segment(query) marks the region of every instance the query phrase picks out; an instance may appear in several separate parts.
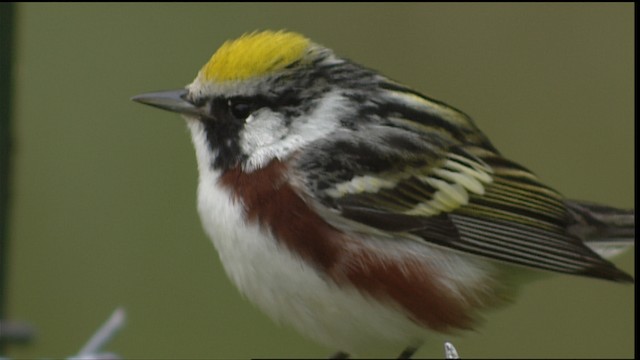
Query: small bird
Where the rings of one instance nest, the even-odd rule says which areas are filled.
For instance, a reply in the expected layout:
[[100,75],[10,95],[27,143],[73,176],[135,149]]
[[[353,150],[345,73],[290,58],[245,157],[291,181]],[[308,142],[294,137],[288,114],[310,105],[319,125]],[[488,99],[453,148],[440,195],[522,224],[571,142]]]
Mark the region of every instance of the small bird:
[[239,291],[277,322],[289,324],[310,338],[337,351],[335,358],[393,349],[406,359],[433,333],[448,333],[475,328],[484,311],[511,301],[518,286],[539,274],[554,272],[628,283],[634,278],[605,259],[635,244],[634,211],[567,199],[543,183],[531,171],[502,155],[466,114],[347,59],[297,33],[286,31],[259,31],[225,42],[184,89],[143,94],[131,100],[181,114],[190,130],[198,162],[198,210],[205,230],[212,240],[226,272]]

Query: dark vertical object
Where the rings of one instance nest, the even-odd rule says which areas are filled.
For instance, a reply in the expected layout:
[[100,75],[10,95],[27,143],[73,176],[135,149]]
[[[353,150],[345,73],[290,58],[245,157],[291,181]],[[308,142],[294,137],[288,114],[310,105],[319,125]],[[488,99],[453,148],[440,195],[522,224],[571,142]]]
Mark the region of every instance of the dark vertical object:
[[[0,9],[0,321],[6,318],[6,295],[8,248],[8,229],[10,166],[11,134],[11,107],[12,103],[11,80],[12,58],[14,53],[13,48],[13,40],[15,9],[15,4],[0,2]],[[0,336],[0,354],[5,354],[6,340],[5,336]]]

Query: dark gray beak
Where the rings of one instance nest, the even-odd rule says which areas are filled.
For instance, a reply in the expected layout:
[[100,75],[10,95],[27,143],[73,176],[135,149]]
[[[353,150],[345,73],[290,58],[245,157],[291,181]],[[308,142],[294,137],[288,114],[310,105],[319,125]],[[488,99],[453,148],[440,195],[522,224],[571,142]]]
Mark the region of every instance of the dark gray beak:
[[202,110],[186,99],[187,89],[180,89],[178,90],[174,90],[148,93],[137,95],[131,98],[131,100],[144,104],[170,111],[182,114],[191,115],[200,115]]

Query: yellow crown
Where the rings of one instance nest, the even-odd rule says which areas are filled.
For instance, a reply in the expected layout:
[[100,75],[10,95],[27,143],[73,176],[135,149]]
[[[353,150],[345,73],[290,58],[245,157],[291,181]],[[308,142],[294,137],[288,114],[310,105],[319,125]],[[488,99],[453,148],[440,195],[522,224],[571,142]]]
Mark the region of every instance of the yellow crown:
[[281,31],[265,31],[248,33],[235,40],[225,42],[213,55],[200,71],[205,80],[218,82],[234,80],[242,80],[267,74],[282,69],[303,57],[305,51],[309,46],[310,40],[297,33]]

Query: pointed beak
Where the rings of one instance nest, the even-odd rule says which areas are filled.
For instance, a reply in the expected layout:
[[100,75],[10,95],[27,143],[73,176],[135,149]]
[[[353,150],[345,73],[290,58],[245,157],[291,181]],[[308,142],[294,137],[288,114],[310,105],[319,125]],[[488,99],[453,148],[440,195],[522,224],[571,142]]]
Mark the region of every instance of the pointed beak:
[[165,110],[187,115],[200,115],[202,110],[189,101],[187,99],[187,89],[178,89],[180,90],[175,90],[147,93],[137,95],[131,98],[131,100],[137,102],[159,108]]

